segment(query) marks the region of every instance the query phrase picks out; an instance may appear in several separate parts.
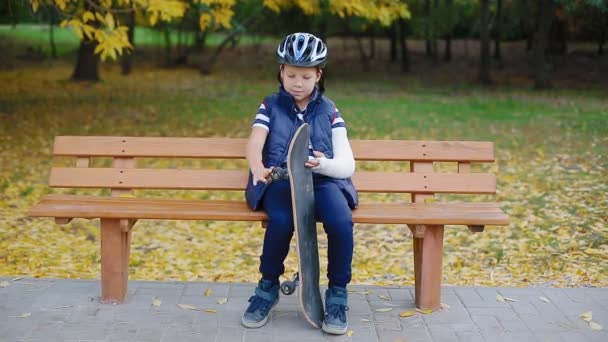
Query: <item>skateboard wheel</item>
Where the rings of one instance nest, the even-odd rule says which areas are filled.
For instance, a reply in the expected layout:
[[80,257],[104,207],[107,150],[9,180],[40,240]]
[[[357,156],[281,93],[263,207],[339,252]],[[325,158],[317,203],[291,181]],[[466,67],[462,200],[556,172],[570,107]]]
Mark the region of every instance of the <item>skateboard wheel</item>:
[[292,281],[286,281],[282,283],[281,288],[281,292],[286,295],[290,295],[294,293],[295,291],[296,286],[294,282]]

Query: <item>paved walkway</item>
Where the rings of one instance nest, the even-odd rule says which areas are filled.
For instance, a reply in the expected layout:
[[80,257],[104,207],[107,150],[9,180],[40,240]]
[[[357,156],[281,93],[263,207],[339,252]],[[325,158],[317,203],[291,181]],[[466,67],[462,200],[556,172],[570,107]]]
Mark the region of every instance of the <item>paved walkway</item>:
[[[99,287],[98,281],[42,279],[25,278],[14,281],[10,278],[0,278],[0,341],[159,341],[163,342],[190,341],[385,341],[389,342],[438,341],[514,341],[518,342],[535,341],[608,341],[608,289],[500,288],[443,287],[442,302],[448,306],[431,314],[418,313],[410,317],[400,317],[399,313],[413,309],[413,287],[351,286],[349,299],[350,309],[348,313],[351,336],[330,336],[308,326],[300,316],[295,296],[282,296],[267,325],[259,329],[245,329],[240,324],[240,317],[254,288],[255,284],[242,284],[130,281],[128,302],[123,305],[103,305],[98,303]],[[594,330],[578,315],[592,310],[592,320],[602,326],[603,330]],[[496,295],[514,299],[518,302],[497,302]],[[181,309],[177,304],[188,304],[201,310]],[[151,305],[155,299],[160,300],[160,306]]]

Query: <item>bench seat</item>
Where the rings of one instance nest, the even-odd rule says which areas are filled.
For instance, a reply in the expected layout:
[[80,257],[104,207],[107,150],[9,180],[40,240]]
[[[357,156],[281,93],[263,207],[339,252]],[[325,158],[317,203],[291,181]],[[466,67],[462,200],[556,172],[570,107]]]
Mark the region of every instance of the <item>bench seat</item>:
[[[226,138],[57,136],[53,148],[53,156],[63,159],[51,167],[48,187],[70,189],[104,189],[112,195],[87,196],[78,194],[52,194],[44,196],[28,213],[31,217],[53,217],[57,224],[68,224],[73,218],[100,219],[101,297],[103,303],[124,303],[127,294],[130,248],[135,224],[141,219],[235,221],[261,222],[264,227],[268,219],[263,211],[254,212],[248,209],[242,195],[247,183],[246,152],[247,138]],[[364,162],[351,179],[359,193],[384,194],[408,194],[411,199],[387,196],[384,203],[371,203],[362,195],[359,208],[353,211],[354,223],[403,225],[404,232],[411,233],[414,258],[415,298],[416,307],[423,310],[440,308],[444,231],[446,225],[464,225],[473,233],[483,232],[486,225],[509,226],[509,218],[500,208],[500,202],[470,202],[465,199],[454,202],[437,202],[436,194],[469,194],[496,195],[496,175],[474,165],[495,162],[494,144],[490,142],[463,141],[350,140],[355,160]],[[241,192],[232,200],[194,199],[175,199],[173,194],[163,190]],[[153,190],[161,198],[137,198],[134,191]]]
[[[102,218],[125,219],[159,219],[192,220],[249,221],[262,221],[268,219],[264,211],[250,211],[244,201],[164,199],[119,197],[107,197],[72,195],[47,195],[29,211],[29,216],[40,217],[83,218],[89,219]],[[353,221],[357,223],[451,225],[509,225],[509,217],[501,211],[497,203],[463,202],[442,202],[440,203],[362,203],[359,208],[353,211]]]

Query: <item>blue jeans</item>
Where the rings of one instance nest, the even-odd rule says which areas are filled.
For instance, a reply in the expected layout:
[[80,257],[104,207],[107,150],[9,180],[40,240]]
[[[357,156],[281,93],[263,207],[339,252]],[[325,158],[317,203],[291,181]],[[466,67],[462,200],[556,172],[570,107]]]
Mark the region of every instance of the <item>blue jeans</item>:
[[[315,211],[317,220],[321,221],[328,238],[328,272],[329,286],[345,287],[351,281],[351,267],[353,252],[353,229],[352,214],[345,197],[335,183],[328,179],[314,179]],[[280,274],[284,273],[284,262],[289,250],[289,245],[294,232],[294,228],[291,205],[291,191],[289,181],[282,180],[271,183],[268,187],[263,199],[263,206],[268,215],[268,225],[265,232],[263,250],[260,260],[260,270],[263,279],[270,280],[278,284]]]

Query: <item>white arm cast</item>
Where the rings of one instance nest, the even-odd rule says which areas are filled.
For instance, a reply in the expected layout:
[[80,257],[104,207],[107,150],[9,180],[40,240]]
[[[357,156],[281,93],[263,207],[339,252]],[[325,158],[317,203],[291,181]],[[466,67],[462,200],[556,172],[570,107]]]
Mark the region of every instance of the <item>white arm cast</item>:
[[339,178],[341,179],[351,177],[355,170],[355,162],[351,148],[347,136],[347,131],[345,127],[332,128],[333,159],[323,158],[318,158],[320,164],[312,169],[314,172],[334,178]]

